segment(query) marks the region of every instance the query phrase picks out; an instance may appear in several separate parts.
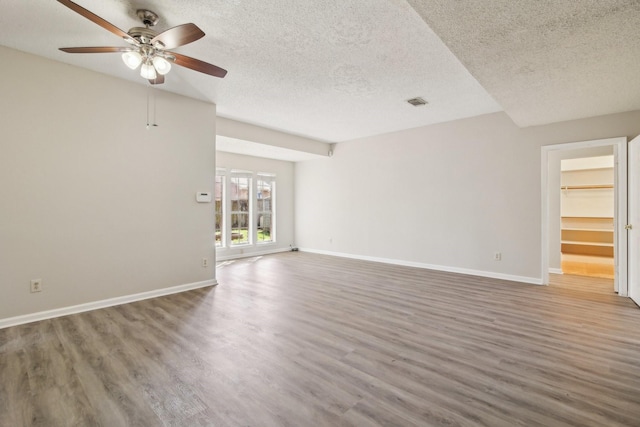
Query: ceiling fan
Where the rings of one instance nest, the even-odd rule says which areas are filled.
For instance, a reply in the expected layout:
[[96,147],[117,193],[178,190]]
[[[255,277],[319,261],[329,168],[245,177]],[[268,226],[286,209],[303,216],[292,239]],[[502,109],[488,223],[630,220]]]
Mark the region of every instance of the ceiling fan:
[[130,68],[134,70],[140,66],[140,74],[152,84],[164,84],[164,75],[170,71],[172,63],[209,75],[222,78],[227,74],[226,70],[200,60],[166,50],[182,46],[202,38],[206,34],[198,27],[192,23],[180,25],[158,33],[151,28],[158,22],[158,15],[149,10],[141,9],[136,12],[145,27],[135,27],[125,32],[97,15],[69,0],[57,0],[62,4],[109,31],[120,37],[131,46],[124,47],[80,47],[60,48],[63,52],[72,53],[122,53],[123,62]]

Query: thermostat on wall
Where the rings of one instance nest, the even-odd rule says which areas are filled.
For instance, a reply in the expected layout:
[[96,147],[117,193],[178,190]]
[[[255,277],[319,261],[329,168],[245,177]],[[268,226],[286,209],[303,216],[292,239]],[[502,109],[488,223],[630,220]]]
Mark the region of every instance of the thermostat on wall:
[[197,192],[196,195],[196,201],[199,203],[208,203],[212,202],[212,196],[211,192]]

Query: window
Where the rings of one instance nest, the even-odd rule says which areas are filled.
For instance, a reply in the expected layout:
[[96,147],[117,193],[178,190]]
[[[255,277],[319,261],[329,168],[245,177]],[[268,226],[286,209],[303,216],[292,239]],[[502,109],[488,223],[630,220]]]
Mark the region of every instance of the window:
[[242,245],[250,243],[250,237],[249,233],[250,227],[250,213],[251,176],[245,173],[240,173],[232,171],[230,179],[230,196],[231,206],[230,210],[231,224],[231,245]]
[[225,206],[225,201],[224,197],[225,191],[225,170],[217,170],[215,180],[215,247],[221,247],[225,246],[226,239],[225,238],[225,222],[224,218]]
[[237,170],[230,170],[217,167],[215,181],[215,245],[216,249],[235,248],[276,243],[276,178],[275,174]]
[[273,175],[262,174],[258,174],[257,179],[256,202],[256,224],[257,230],[256,239],[258,243],[273,242],[275,233],[273,228],[274,224],[273,220],[274,218],[273,206],[275,199],[275,184]]

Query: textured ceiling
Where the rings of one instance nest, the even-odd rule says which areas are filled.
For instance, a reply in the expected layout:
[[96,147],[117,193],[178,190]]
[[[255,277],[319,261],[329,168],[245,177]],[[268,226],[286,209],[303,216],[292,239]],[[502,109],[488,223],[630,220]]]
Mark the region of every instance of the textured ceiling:
[[516,124],[522,127],[640,109],[640,0],[547,0],[525,1],[503,0],[408,0],[425,21],[441,38],[480,83],[504,109]]
[[[551,0],[547,1],[477,0],[458,1],[444,0],[337,0],[333,1],[289,0],[155,0],[76,0],[79,4],[124,30],[140,25],[134,10],[145,7],[160,14],[159,31],[191,21],[204,30],[205,38],[174,50],[217,65],[228,70],[227,78],[219,79],[174,66],[163,89],[217,104],[218,115],[320,140],[335,142],[504,110],[520,125],[526,126],[623,111],[640,109],[640,1]],[[68,54],[58,51],[58,47],[89,46],[125,46],[122,40],[53,0],[2,0],[0,7],[0,44],[5,46],[145,84],[139,75],[125,67],[118,54]],[[430,104],[415,108],[404,101],[420,95]]]

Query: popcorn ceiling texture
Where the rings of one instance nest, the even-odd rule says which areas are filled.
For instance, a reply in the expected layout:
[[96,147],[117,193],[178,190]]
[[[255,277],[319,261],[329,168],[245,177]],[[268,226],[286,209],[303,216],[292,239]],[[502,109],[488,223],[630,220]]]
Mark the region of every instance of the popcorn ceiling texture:
[[640,109],[640,0],[552,0],[548,1],[478,0],[457,1],[441,0],[408,0],[425,21],[519,126],[529,126]]
[[[225,79],[217,79],[175,66],[162,89],[217,104],[218,115],[333,143],[346,140],[504,110],[520,125],[525,126],[640,108],[640,72],[639,1],[582,1],[440,0],[324,0],[193,0],[176,2],[168,0],[77,0],[77,3],[124,30],[141,25],[134,15],[137,8],[148,8],[160,14],[159,31],[192,21],[205,31],[205,38],[174,50],[220,66],[230,71]],[[58,51],[57,47],[125,45],[117,37],[53,0],[3,0],[3,12],[0,16],[0,44],[45,57],[145,84],[140,76],[126,68],[117,54],[70,55]],[[417,109],[404,101],[419,95],[430,103]]]

